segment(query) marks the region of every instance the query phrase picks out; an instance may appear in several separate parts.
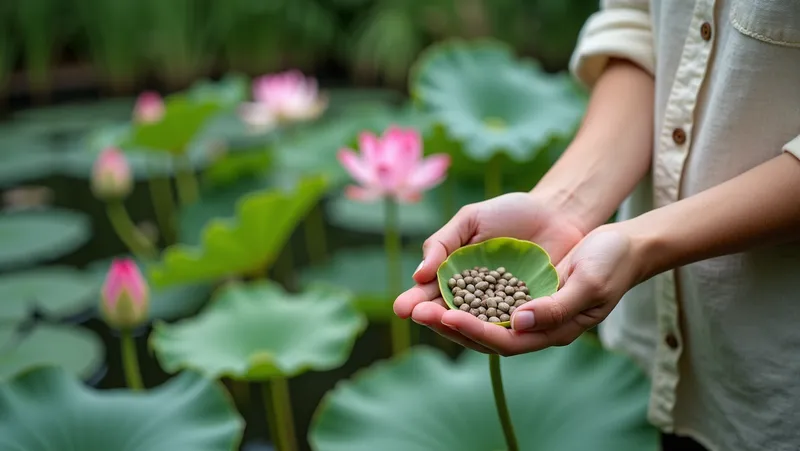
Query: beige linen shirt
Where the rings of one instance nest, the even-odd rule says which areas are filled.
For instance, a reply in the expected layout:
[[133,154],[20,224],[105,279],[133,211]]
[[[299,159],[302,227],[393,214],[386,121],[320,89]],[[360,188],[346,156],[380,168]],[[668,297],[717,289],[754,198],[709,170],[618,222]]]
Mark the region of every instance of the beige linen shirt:
[[[800,0],[603,0],[601,10],[587,21],[571,62],[572,72],[589,87],[598,79],[610,56],[630,59],[654,75],[656,81],[655,124],[652,170],[620,208],[621,221],[715,186],[785,152],[800,155]],[[664,431],[690,436],[711,450],[783,451],[800,449],[800,242],[706,260],[658,276],[632,289],[600,327],[601,338],[608,347],[625,352],[641,364],[652,380],[649,419]],[[738,199],[729,199],[733,209]]]

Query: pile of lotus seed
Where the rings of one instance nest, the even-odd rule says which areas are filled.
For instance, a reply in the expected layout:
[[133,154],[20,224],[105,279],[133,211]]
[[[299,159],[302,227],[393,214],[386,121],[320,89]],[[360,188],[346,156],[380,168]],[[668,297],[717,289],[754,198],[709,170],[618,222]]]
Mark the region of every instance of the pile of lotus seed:
[[486,267],[476,267],[470,270],[464,270],[448,280],[448,285],[454,296],[453,302],[456,307],[471,314],[481,320],[496,323],[509,321],[512,313],[520,306],[532,299],[525,283],[515,277],[503,267],[491,271]]

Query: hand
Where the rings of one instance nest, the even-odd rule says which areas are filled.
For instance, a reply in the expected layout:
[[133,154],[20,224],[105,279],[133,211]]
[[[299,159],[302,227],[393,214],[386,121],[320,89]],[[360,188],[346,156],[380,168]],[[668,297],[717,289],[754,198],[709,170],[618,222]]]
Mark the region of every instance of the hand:
[[[462,246],[496,237],[512,237],[536,242],[550,254],[554,263],[558,263],[586,233],[577,221],[557,211],[555,207],[530,193],[511,193],[486,201],[464,207],[443,227],[423,244],[423,261],[413,276],[418,285],[399,296],[394,305],[394,311],[400,318],[409,318],[464,346],[483,352],[494,352],[489,348],[444,324],[442,320],[448,308],[441,297],[436,279],[436,271],[449,254]],[[482,322],[468,314],[474,328],[485,324],[498,329],[504,329],[495,325]]]
[[512,330],[477,320],[468,313],[456,310],[449,310],[441,316],[441,322],[492,352],[507,356],[536,351],[553,346],[569,345],[585,331],[601,322],[617,304],[624,293],[643,279],[640,248],[624,230],[625,225],[613,224],[600,227],[585,237],[562,261],[557,267],[562,284],[561,288],[553,295],[532,300],[517,309],[511,317]]

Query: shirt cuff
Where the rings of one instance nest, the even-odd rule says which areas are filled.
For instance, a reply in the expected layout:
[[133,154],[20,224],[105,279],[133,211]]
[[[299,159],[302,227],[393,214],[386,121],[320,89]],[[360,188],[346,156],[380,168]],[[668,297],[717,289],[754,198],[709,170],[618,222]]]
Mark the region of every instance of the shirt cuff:
[[784,146],[783,151],[790,153],[796,157],[796,158],[800,159],[800,136],[798,136]]
[[631,9],[611,9],[598,12],[591,16],[582,29],[577,45],[570,62],[570,71],[581,83],[591,88],[603,72],[610,58],[617,58],[626,59],[640,66],[650,74],[654,74],[655,62],[655,55],[651,19],[647,12]]

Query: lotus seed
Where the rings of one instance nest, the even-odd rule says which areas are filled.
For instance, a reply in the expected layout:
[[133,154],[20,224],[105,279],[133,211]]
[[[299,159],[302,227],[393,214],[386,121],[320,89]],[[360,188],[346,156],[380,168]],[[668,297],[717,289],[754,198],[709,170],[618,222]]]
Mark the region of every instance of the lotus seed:
[[488,311],[487,310],[485,307],[481,306],[479,307],[478,308],[478,309],[480,313],[480,314],[484,314]]
[[464,278],[465,283],[468,284],[473,284],[474,282],[474,280],[472,276],[468,276]]
[[468,303],[470,303],[474,301],[475,299],[475,295],[471,293],[467,293],[464,297],[464,300]]
[[506,302],[500,302],[497,307],[500,311],[504,312],[508,312],[508,311],[510,307]]
[[485,281],[491,284],[495,284],[497,281],[497,280],[494,276],[490,275],[488,275],[484,277],[484,281]]
[[456,296],[455,298],[454,296],[453,302],[456,307],[460,307],[465,301],[462,297],[458,296]]
[[466,287],[466,283],[465,282],[463,279],[458,279],[457,282],[457,287],[463,289]]
[[517,291],[513,288],[515,287],[507,286],[506,286],[504,290],[504,292],[508,295],[512,295]]
[[500,321],[500,319],[496,317],[490,317],[488,321],[492,323],[499,323]]
[[504,267],[500,267],[498,268],[497,268],[496,272],[502,276],[506,271],[506,268]]
[[502,322],[506,322],[510,320],[510,315],[508,314],[501,314],[499,317],[500,321]]
[[475,289],[475,286],[470,284],[471,285],[467,285],[466,290],[471,293],[475,293],[473,292],[477,289]]
[[494,299],[493,297],[487,299],[487,307],[490,308],[496,308],[498,304],[495,297]]
[[460,274],[456,274],[452,277],[457,280],[464,278],[463,277],[460,273],[459,273]]
[[493,307],[489,307],[486,312],[487,316],[491,317],[493,316],[497,316],[497,309]]
[[512,306],[509,309],[509,315],[513,314],[513,313],[516,309],[518,307]]
[[458,308],[462,311],[469,311],[470,309],[470,308],[469,304],[464,303]]
[[480,314],[479,316],[478,314],[478,319],[482,321],[488,321],[488,319],[486,315],[484,314]]
[[517,292],[513,294],[513,299],[516,300],[525,299],[525,293],[520,292],[522,291],[517,291]]
[[523,286],[523,287],[520,288],[519,291],[525,294],[529,294],[529,292],[528,288]]
[[476,309],[481,306],[481,301],[478,299],[471,301],[470,304],[469,304],[472,309]]
[[477,283],[476,288],[480,290],[484,290],[488,289],[490,283],[483,281]]
[[473,308],[468,312],[474,316],[478,316],[480,313],[478,309],[477,308]]
[[525,304],[527,301],[523,300],[525,299],[520,299],[513,303],[514,307],[519,307]]
[[504,280],[509,281],[514,277],[511,275],[513,274],[505,272],[507,273],[504,273],[502,277],[503,277]]
[[448,285],[451,289],[455,287],[456,285],[456,279],[452,278],[451,277],[448,281]]
[[476,289],[474,293],[475,296],[477,297],[481,297],[485,295],[485,293],[479,289]]

